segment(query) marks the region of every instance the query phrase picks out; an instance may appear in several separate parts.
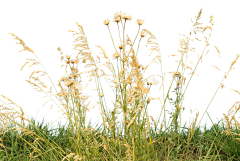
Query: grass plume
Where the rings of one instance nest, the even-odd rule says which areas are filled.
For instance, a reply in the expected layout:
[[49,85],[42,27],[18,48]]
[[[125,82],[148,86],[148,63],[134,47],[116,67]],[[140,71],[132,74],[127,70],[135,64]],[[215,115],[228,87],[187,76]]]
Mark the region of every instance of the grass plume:
[[[187,63],[188,52],[192,51],[197,52],[193,48],[189,48],[191,38],[195,36],[197,32],[204,32],[208,30],[212,33],[213,20],[213,16],[210,16],[210,25],[201,28],[199,21],[203,10],[201,8],[193,23],[194,28],[190,31],[189,36],[179,40],[179,47],[180,58],[177,69],[178,70],[169,72],[172,76],[171,84],[166,95],[164,95],[164,76],[162,70],[162,62],[159,45],[155,42],[156,38],[151,32],[146,29],[139,30],[145,21],[138,18],[137,23],[139,29],[133,42],[125,32],[127,26],[127,22],[132,20],[132,16],[128,14],[119,12],[115,13],[113,23],[117,24],[119,35],[119,43],[117,47],[114,41],[110,29],[110,20],[104,20],[103,23],[108,29],[115,51],[112,55],[113,61],[117,61],[117,68],[114,68],[113,64],[103,48],[101,46],[97,46],[101,51],[96,60],[94,58],[82,26],[77,23],[80,32],[68,30],[78,36],[74,42],[74,49],[79,51],[76,58],[71,58],[71,55],[64,55],[60,47],[57,49],[61,55],[61,61],[64,60],[66,72],[66,76],[63,76],[58,80],[59,92],[52,82],[56,94],[52,93],[52,89],[46,92],[47,86],[38,78],[47,75],[52,80],[43,66],[44,71],[36,71],[32,72],[27,82],[38,88],[40,92],[50,93],[58,99],[61,103],[62,107],[58,106],[68,120],[65,126],[49,130],[48,126],[41,124],[36,125],[35,120],[26,118],[22,108],[7,97],[2,95],[3,98],[9,101],[14,105],[19,107],[20,112],[11,107],[0,106],[1,131],[0,136],[0,158],[7,160],[127,160],[227,160],[240,160],[239,128],[240,126],[234,116],[240,108],[240,104],[236,109],[232,117],[233,109],[240,102],[236,102],[230,110],[228,115],[224,114],[226,121],[220,120],[217,125],[213,123],[212,128],[207,130],[205,126],[203,132],[197,123],[199,112],[196,115],[194,122],[188,127],[182,127],[181,122],[181,115],[184,110],[182,106],[184,95],[199,63],[204,55],[209,44],[211,33],[205,39],[206,44],[198,61],[194,69],[186,65]],[[92,108],[85,104],[89,97],[85,95],[81,92],[83,88],[82,83],[82,74],[89,74],[89,79],[84,89],[94,78],[99,99],[97,103],[100,111],[103,122],[101,126],[93,128],[90,124],[86,125],[86,112]],[[160,83],[153,74],[143,80],[143,74],[153,62],[160,63],[162,76],[158,75],[161,80],[160,91],[163,86],[163,99],[148,97],[151,87]],[[159,53],[147,66],[140,65],[137,57],[142,39],[148,38],[146,47],[151,44],[151,54],[154,50]],[[102,87],[100,79],[103,76],[115,94],[114,110],[110,111],[107,109],[104,91]],[[154,118],[148,114],[147,107],[153,99],[159,99],[162,110],[158,118]],[[21,51],[26,50],[33,53],[36,59],[31,59],[22,66],[21,71],[28,63],[32,63],[29,67],[40,64],[42,65],[36,54],[19,37],[12,33],[9,33],[18,40],[23,47]],[[166,119],[166,108],[165,106],[167,99],[174,107],[168,126]],[[100,67],[100,55],[104,55],[102,59],[106,59],[107,63],[104,64],[112,74],[108,75]],[[232,63],[227,73],[223,75],[223,80],[226,79],[240,55],[238,55]],[[211,118],[207,112],[207,110],[220,87],[224,88],[221,82],[217,90],[199,122],[199,124],[206,113]],[[173,92],[176,94],[176,99],[169,98],[169,93],[173,84],[175,87]],[[78,64],[86,64],[85,68],[90,70],[81,72],[77,69]],[[123,117],[119,126],[117,119],[121,113]],[[191,70],[189,79],[186,78],[186,70]],[[71,74],[67,73],[67,66],[71,68]],[[40,84],[33,83],[30,79],[40,82]],[[20,118],[22,122],[17,122],[15,118]],[[163,111],[164,117],[160,120]],[[38,73],[43,75],[35,77]],[[53,133],[55,129],[58,133]],[[139,41],[136,37],[140,36]],[[186,56],[185,64],[183,61]],[[29,122],[28,126],[24,123]],[[52,101],[56,102],[49,96]],[[215,47],[219,53],[221,52]],[[110,84],[107,80],[111,80]],[[183,131],[187,128],[187,132]],[[180,65],[182,70],[179,70]]]

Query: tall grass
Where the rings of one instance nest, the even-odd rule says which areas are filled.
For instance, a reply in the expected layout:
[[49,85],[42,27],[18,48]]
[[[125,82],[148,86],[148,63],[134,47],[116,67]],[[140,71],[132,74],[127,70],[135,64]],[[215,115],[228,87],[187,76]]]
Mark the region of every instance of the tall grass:
[[[199,22],[202,11],[201,8],[193,23],[194,30],[190,31],[190,36],[180,40],[178,52],[180,52],[180,59],[177,70],[170,72],[172,76],[171,84],[166,95],[164,95],[164,77],[162,73],[161,88],[163,85],[163,101],[162,110],[158,118],[149,117],[147,107],[154,98],[147,97],[152,86],[156,85],[160,82],[153,75],[143,80],[143,73],[151,63],[146,66],[139,64],[137,57],[141,40],[147,38],[147,45],[152,43],[151,50],[160,53],[153,60],[161,65],[161,74],[162,72],[162,63],[160,51],[158,43],[154,42],[156,38],[151,32],[146,29],[140,30],[143,20],[138,19],[137,22],[139,29],[133,43],[125,31],[127,22],[132,20],[131,16],[125,13],[114,13],[114,21],[117,25],[119,33],[119,44],[117,47],[114,41],[109,27],[110,21],[104,19],[104,24],[108,28],[110,36],[112,40],[115,52],[112,56],[117,62],[117,69],[115,69],[112,63],[102,47],[98,46],[101,50],[104,57],[108,61],[105,65],[112,73],[112,75],[106,75],[104,71],[99,68],[100,59],[97,55],[98,60],[95,60],[91,52],[82,26],[77,23],[80,32],[69,30],[75,33],[72,35],[79,35],[74,42],[80,41],[80,43],[76,44],[74,49],[80,51],[74,60],[70,55],[61,56],[61,60],[65,60],[66,74],[57,82],[61,90],[59,93],[51,80],[57,95],[51,91],[45,92],[44,88],[49,88],[37,77],[33,76],[38,73],[44,73],[40,76],[46,75],[51,79],[43,66],[45,71],[33,71],[28,82],[40,89],[39,91],[53,94],[61,103],[62,107],[59,107],[67,117],[68,121],[65,127],[58,127],[53,134],[54,129],[50,130],[48,126],[36,125],[35,120],[26,118],[22,109],[8,97],[2,95],[2,97],[8,100],[13,104],[20,108],[20,112],[15,110],[14,108],[1,106],[1,115],[0,159],[5,160],[118,160],[227,160],[240,160],[239,130],[239,124],[234,116],[240,107],[235,108],[235,114],[230,117],[234,106],[239,102],[235,103],[230,110],[228,115],[225,115],[225,125],[222,119],[217,124],[213,124],[212,128],[208,130],[204,126],[204,131],[201,131],[199,125],[196,124],[199,114],[198,112],[194,121],[189,127],[182,127],[181,122],[181,117],[183,110],[182,104],[184,95],[188,86],[203,55],[209,45],[209,41],[211,33],[205,38],[206,44],[198,61],[194,69],[186,65],[189,50],[196,52],[189,48],[191,37],[198,32],[212,31],[213,21],[213,16],[210,16],[210,24],[205,27],[201,27]],[[89,73],[90,77],[85,89],[94,76],[99,99],[98,106],[100,110],[103,123],[98,127],[92,128],[90,124],[86,125],[86,111],[90,109],[83,103],[88,100],[88,96],[82,94],[81,74]],[[103,75],[106,81],[108,76],[112,77],[111,82],[115,85],[110,87],[114,91],[116,98],[113,111],[107,111],[105,95],[100,79]],[[171,115],[169,125],[167,125],[165,104],[167,100],[176,107]],[[36,54],[18,37],[12,33],[9,33],[17,39],[24,49],[20,51],[27,50],[33,53],[38,59]],[[88,71],[80,72],[75,65],[81,63],[86,63],[85,68],[92,68]],[[169,93],[173,84],[175,86],[174,91],[176,95],[176,101],[169,97]],[[238,55],[232,63],[228,71],[224,76],[223,80],[226,79],[233,66],[236,62],[240,55]],[[32,66],[40,63],[42,65],[39,60],[31,59],[23,65],[21,69],[28,63],[32,62]],[[191,69],[190,78],[188,82],[185,76],[186,69]],[[118,126],[116,119],[121,113],[123,118]],[[71,70],[71,74],[67,74],[67,64]],[[200,123],[211,103],[211,101],[199,122]],[[40,85],[30,81],[31,78],[39,82]],[[17,122],[15,118],[20,118],[22,122]],[[220,87],[223,87],[222,82],[216,91],[215,95]],[[63,55],[60,46],[59,48],[60,54]],[[183,63],[184,56],[186,56],[186,61]],[[163,120],[160,120],[162,114],[164,115]],[[178,70],[181,64],[182,70]],[[186,82],[186,88],[182,90]],[[138,43],[136,48],[133,46]],[[83,57],[78,58],[79,54]],[[28,126],[24,123],[29,122]],[[136,38],[140,35],[140,39]],[[122,34],[120,30],[122,27]]]

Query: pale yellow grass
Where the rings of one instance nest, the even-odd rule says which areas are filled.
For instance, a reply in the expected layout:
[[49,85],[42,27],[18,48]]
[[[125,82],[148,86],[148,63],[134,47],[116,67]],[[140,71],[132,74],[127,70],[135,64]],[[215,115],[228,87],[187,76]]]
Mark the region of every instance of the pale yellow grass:
[[[90,77],[85,87],[85,90],[94,76],[100,102],[96,102],[100,107],[101,114],[105,131],[111,132],[113,140],[120,138],[116,134],[116,127],[119,132],[120,130],[116,125],[116,114],[120,114],[118,110],[124,111],[123,123],[125,133],[122,144],[127,148],[127,154],[126,158],[130,159],[134,154],[135,143],[132,137],[133,148],[132,150],[126,140],[130,136],[134,137],[139,134],[134,132],[138,130],[141,137],[146,141],[146,132],[148,132],[150,140],[150,144],[153,148],[153,143],[157,141],[152,140],[149,130],[150,128],[150,121],[146,106],[153,100],[158,98],[162,105],[161,98],[144,97],[150,92],[150,88],[144,87],[144,81],[147,80],[147,85],[158,85],[157,81],[149,78],[143,79],[143,74],[151,63],[155,62],[161,64],[161,56],[157,55],[148,66],[140,65],[137,58],[138,48],[136,53],[133,48],[136,38],[133,43],[127,34],[126,42],[124,32],[125,24],[123,30],[123,41],[118,45],[119,53],[113,41],[116,52],[112,55],[114,59],[122,61],[121,70],[115,69],[109,58],[102,47],[98,46],[102,52],[97,56],[98,62],[94,59],[91,52],[82,26],[77,23],[80,32],[69,30],[74,35],[80,35],[74,42],[80,41],[81,43],[75,44],[74,49],[80,51],[75,58],[71,59],[71,55],[62,56],[63,53],[60,47],[57,49],[61,55],[61,61],[64,59],[67,76],[62,76],[58,84],[61,89],[56,95],[51,91],[52,89],[46,86],[38,77],[46,75],[50,78],[46,71],[36,71],[32,72],[28,81],[32,85],[38,88],[38,92],[50,93],[60,101],[63,108],[59,107],[61,111],[64,111],[63,115],[66,115],[69,121],[69,127],[78,137],[80,131],[87,134],[97,130],[85,125],[86,112],[97,105],[90,107],[83,105],[89,97],[82,94],[81,75],[87,73]],[[4,106],[1,111],[0,116],[4,116],[1,121],[3,126],[1,133],[4,133],[7,127],[12,124],[17,124],[21,127],[13,129],[20,130],[27,135],[35,135],[29,131],[25,130],[25,121],[32,123],[24,115],[23,109],[7,97],[1,96],[20,108],[20,112]],[[183,58],[183,54],[193,50],[188,48],[192,34],[201,31],[202,33],[208,29],[212,30],[212,26],[200,27],[198,21],[202,12],[200,11],[193,26],[196,26],[194,30],[190,32],[190,38],[180,39],[179,49],[181,61],[177,61],[182,65],[182,69],[190,69],[191,80],[196,68],[194,70],[182,62]],[[116,100],[114,110],[107,112],[105,108],[106,103],[103,90],[100,84],[100,79],[103,75],[105,79],[111,80],[105,77],[112,77],[112,82],[116,85],[112,86],[116,92]],[[147,45],[152,43],[151,52],[156,51],[160,53],[158,43],[151,41],[157,38],[149,31],[144,28],[140,33],[140,40],[148,35]],[[171,71],[173,79],[171,85],[176,77],[177,79],[175,90],[179,90],[179,86],[185,85],[186,77],[179,71]],[[70,153],[62,160],[75,156],[76,160],[80,158],[86,158],[80,153],[81,145],[85,145],[76,138],[72,138],[76,147],[76,153]],[[119,23],[122,21],[129,21],[133,18],[127,14],[122,14],[117,12],[114,16],[114,22]],[[108,75],[96,65],[100,62],[101,53],[108,61],[105,65],[112,74]],[[28,47],[19,37],[12,33],[8,33],[16,38],[23,47],[21,51],[26,50],[32,53],[37,57],[33,50]],[[101,135],[104,141],[102,145],[95,144],[94,146],[101,146],[110,153],[109,148],[110,137],[106,136],[106,138]],[[195,119],[193,129],[191,125],[187,142],[188,144],[193,136],[199,112],[198,112]],[[178,101],[174,117],[176,121],[178,117],[177,112],[183,109],[181,102],[182,98],[180,94]],[[75,66],[80,63],[85,63],[88,61],[86,68],[93,68],[87,71],[81,72]],[[30,59],[22,66],[21,71],[28,63],[32,63],[29,67],[42,63],[34,59]],[[234,124],[240,128],[239,124],[234,117],[229,121],[229,116],[224,114],[227,121],[227,127],[231,128],[229,123],[233,120],[238,123]],[[206,44],[202,54],[197,62],[202,61],[204,50],[209,44],[209,40],[211,33],[208,39],[205,37]],[[230,68],[224,78],[226,79],[233,66],[236,62],[240,55],[237,55],[237,57],[232,63]],[[170,87],[168,91],[167,96],[163,101],[164,103],[161,107],[164,111],[165,117],[165,103],[169,95]],[[146,130],[140,132],[140,123],[146,125]],[[90,148],[94,148],[93,145],[89,145],[84,149],[88,155]],[[111,36],[109,26],[110,22],[108,19],[103,22],[108,28]],[[151,115],[150,117],[156,128],[159,121],[155,121]],[[136,20],[139,27],[143,24],[144,20]],[[31,78],[41,83],[39,85],[30,81]],[[71,74],[67,74],[67,64],[71,70]],[[13,121],[17,118],[21,118],[22,123]],[[139,122],[141,116],[145,117],[142,123]],[[179,125],[173,120],[176,130]],[[130,50],[126,51],[126,45],[130,46]],[[163,85],[164,76],[161,83],[160,90]],[[35,77],[37,73],[42,73],[42,75]],[[210,22],[213,26],[213,15]],[[40,139],[36,135],[36,143]],[[131,72],[126,71],[131,66]],[[161,123],[161,128],[167,124]],[[240,109],[240,104],[235,113]],[[4,109],[9,112],[3,113]],[[220,87],[224,88],[222,82]],[[32,154],[38,150],[36,148]],[[70,105],[71,99],[73,106]],[[78,58],[81,53],[82,57]],[[102,74],[98,74],[101,70]],[[63,100],[67,101],[64,104]],[[76,49],[78,47],[83,49]],[[220,52],[216,46],[217,51]],[[54,89],[57,90],[54,85]],[[45,91],[47,88],[49,91]],[[83,122],[83,128],[81,125]]]

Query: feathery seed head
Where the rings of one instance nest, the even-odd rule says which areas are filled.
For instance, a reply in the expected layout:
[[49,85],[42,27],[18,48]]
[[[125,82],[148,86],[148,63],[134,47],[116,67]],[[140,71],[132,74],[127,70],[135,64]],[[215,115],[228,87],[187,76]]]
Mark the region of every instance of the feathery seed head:
[[121,50],[123,47],[123,41],[121,40],[119,44],[118,42],[116,46],[119,47],[117,48]]
[[[119,23],[119,21],[120,23],[122,19],[123,21],[123,19],[130,22],[131,20],[132,22],[133,16],[131,13],[120,10],[119,12],[118,10],[114,12],[113,15],[112,21],[115,22]],[[142,19],[140,23],[144,23],[142,21]],[[139,20],[138,21],[139,23]]]
[[134,88],[132,89],[138,89],[138,87],[136,83],[134,83],[132,87]]
[[112,21],[115,22],[119,23],[121,20],[121,14],[122,10],[118,11],[115,11],[113,14],[113,16]]
[[145,21],[141,19],[137,19],[137,21],[138,25],[142,25],[144,22]]
[[69,60],[71,57],[71,55],[66,55],[66,58]]
[[145,37],[146,35],[142,30],[140,33],[141,37]]
[[123,13],[121,17],[126,20],[131,20],[132,18],[132,16],[126,13]]
[[110,20],[108,19],[106,20],[104,20],[104,24],[108,26],[110,22]]
[[114,20],[114,22],[118,22],[116,23],[120,22],[121,18],[119,17],[115,17]]
[[152,84],[153,85],[157,85],[159,83],[158,79],[157,81],[155,77],[153,77],[147,80],[147,85]]
[[83,89],[82,85],[78,82],[75,82],[74,85],[76,89],[81,90]]
[[117,52],[116,52],[112,55],[116,58],[117,58],[121,55]]
[[78,69],[76,68],[71,68],[73,74],[72,75],[72,79],[74,77],[75,78],[80,76],[79,72],[78,74]]

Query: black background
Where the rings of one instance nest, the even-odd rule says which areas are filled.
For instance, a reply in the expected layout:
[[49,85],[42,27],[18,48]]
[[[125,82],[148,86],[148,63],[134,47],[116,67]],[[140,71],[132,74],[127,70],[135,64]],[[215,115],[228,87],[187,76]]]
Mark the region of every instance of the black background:
[[[40,97],[45,95],[37,92],[23,79],[29,79],[28,75],[35,69],[41,69],[41,66],[35,66],[30,69],[26,66],[22,72],[19,72],[22,64],[28,58],[35,58],[30,52],[17,53],[22,47],[19,45],[15,45],[16,40],[6,33],[7,30],[14,33],[19,36],[34,50],[51,77],[56,86],[57,80],[64,72],[64,68],[61,68],[60,61],[60,56],[56,49],[60,45],[66,54],[71,54],[74,58],[78,52],[71,49],[71,44],[73,40],[72,34],[67,32],[70,28],[77,30],[76,21],[83,25],[84,29],[95,55],[101,51],[93,45],[101,44],[105,49],[109,56],[114,50],[107,27],[100,23],[107,17],[111,19],[114,11],[121,9],[132,13],[134,17],[133,21],[127,24],[126,31],[133,41],[137,32],[137,25],[133,22],[137,18],[142,18],[146,20],[146,24],[141,27],[146,28],[152,32],[157,38],[159,43],[162,57],[164,71],[174,71],[177,67],[176,58],[166,57],[170,54],[178,54],[177,50],[179,33],[188,34],[192,25],[190,22],[190,18],[194,20],[194,15],[204,6],[201,22],[205,25],[209,23],[209,15],[215,15],[213,33],[210,41],[212,45],[217,45],[222,53],[220,59],[215,49],[211,47],[209,53],[198,66],[197,72],[200,76],[194,76],[187,91],[185,101],[183,105],[187,108],[191,104],[193,108],[192,100],[197,101],[197,97],[194,92],[199,89],[207,95],[214,93],[221,81],[221,73],[210,65],[212,64],[221,68],[223,72],[227,71],[234,57],[240,52],[238,39],[240,34],[238,29],[239,25],[238,2],[221,1],[216,4],[201,3],[195,0],[193,6],[182,2],[178,4],[176,2],[155,6],[153,2],[150,7],[138,3],[134,8],[133,6],[121,5],[108,8],[100,7],[89,8],[88,11],[80,9],[74,10],[54,10],[46,9],[46,11],[29,10],[20,12],[15,10],[3,17],[3,24],[4,28],[1,32],[2,42],[1,61],[0,65],[1,69],[1,93],[11,98],[21,106],[25,112],[36,114],[39,108],[38,118],[46,117],[48,121],[62,114],[57,112],[59,107],[55,106],[50,110],[50,102],[42,109],[42,104],[49,99]],[[233,88],[239,87],[239,62],[235,65],[236,69],[231,72],[229,78],[224,82],[228,87]],[[145,47],[146,38],[141,43],[139,54],[139,61],[146,64],[158,53],[156,51],[148,58],[149,51]],[[160,105],[158,101],[153,101],[149,106],[149,114],[154,115],[154,119],[160,112]],[[201,54],[204,47],[204,37],[199,33],[194,37],[199,37],[203,42],[191,42],[191,47],[196,47],[196,50]],[[157,73],[161,74],[161,68],[155,64],[149,67],[146,73],[146,76]],[[119,43],[117,26],[113,23],[110,27],[115,43]],[[93,80],[88,87],[87,93],[97,98],[97,94],[90,88],[95,88],[95,84]],[[159,86],[157,87],[152,87],[152,96],[158,97],[162,97],[162,92],[159,93]],[[197,57],[195,53],[191,52],[187,61],[194,61],[194,67],[197,61]],[[112,107],[109,97],[113,98],[113,93],[108,89],[107,102],[108,106]],[[220,90],[221,96],[235,94],[228,90]],[[169,74],[165,81],[165,95],[169,85],[170,77]],[[99,113],[96,107],[89,115],[93,115],[93,121]],[[50,87],[50,82],[46,76],[41,79]],[[86,74],[82,76],[84,84],[87,82]],[[105,81],[101,80],[105,89],[107,85]],[[83,65],[80,65],[78,69],[83,70]],[[104,66],[103,69],[107,72],[109,72]],[[170,107],[167,102],[166,109]],[[61,123],[65,123],[64,118]],[[104,62],[105,58],[100,60]],[[135,51],[137,46],[135,43]],[[188,69],[187,73],[191,72]],[[170,95],[175,98],[173,94]]]

